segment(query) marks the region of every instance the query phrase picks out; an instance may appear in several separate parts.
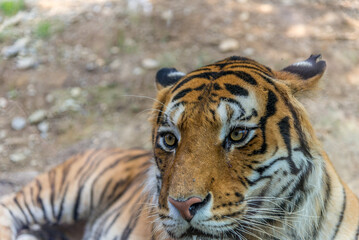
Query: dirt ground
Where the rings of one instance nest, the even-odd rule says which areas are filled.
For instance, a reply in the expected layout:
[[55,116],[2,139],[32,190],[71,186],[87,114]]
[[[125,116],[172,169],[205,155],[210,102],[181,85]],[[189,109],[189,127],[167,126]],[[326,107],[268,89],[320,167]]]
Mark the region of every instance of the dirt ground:
[[[2,53],[0,60],[0,195],[14,190],[37,174],[60,162],[69,155],[91,147],[139,147],[150,149],[150,128],[147,118],[155,95],[154,76],[159,67],[174,67],[185,72],[231,55],[248,56],[277,70],[297,61],[305,59],[312,53],[321,53],[327,64],[327,71],[318,92],[303,100],[317,133],[340,175],[359,196],[359,5],[359,1],[291,0],[276,1],[222,0],[193,1],[187,0],[124,0],[120,1],[98,0],[27,0],[24,10],[13,16],[0,15],[0,49]],[[5,55],[3,51],[20,39],[25,43],[19,51],[11,56]],[[15,118],[26,120],[26,124],[19,130],[14,130]],[[223,44],[231,38],[236,43],[223,50]]]

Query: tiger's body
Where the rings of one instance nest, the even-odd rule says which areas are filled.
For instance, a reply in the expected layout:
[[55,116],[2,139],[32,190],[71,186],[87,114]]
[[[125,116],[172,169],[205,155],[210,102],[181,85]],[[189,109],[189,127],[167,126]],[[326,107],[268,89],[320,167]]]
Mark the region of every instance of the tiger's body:
[[209,239],[332,240],[356,240],[359,235],[359,206],[358,199],[338,176],[316,137],[304,109],[295,96],[314,87],[324,72],[326,63],[313,55],[306,60],[289,66],[280,71],[275,71],[247,58],[232,57],[201,68],[186,75],[174,69],[161,69],[156,76],[159,90],[152,119],[153,127],[152,139],[154,151],[112,149],[106,150],[91,150],[73,157],[61,165],[38,177],[17,193],[3,197],[0,201],[0,240],[14,240],[21,229],[33,224],[72,224],[80,220],[88,220],[83,239],[89,240],[140,239]]

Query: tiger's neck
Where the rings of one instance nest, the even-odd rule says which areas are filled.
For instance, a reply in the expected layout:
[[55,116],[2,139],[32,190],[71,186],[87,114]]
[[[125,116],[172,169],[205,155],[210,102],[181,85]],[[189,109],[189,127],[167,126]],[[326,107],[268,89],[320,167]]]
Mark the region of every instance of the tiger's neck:
[[[309,239],[313,240],[320,239],[351,239],[346,237],[346,233],[340,229],[344,212],[348,207],[346,194],[352,194],[348,188],[342,183],[326,155],[322,153],[321,157],[312,160],[313,164],[312,168],[304,177],[302,186],[296,191],[296,195],[292,196],[290,203],[286,207],[286,211],[280,220],[276,221],[262,233],[257,234],[264,239]],[[349,206],[354,210],[356,206]]]

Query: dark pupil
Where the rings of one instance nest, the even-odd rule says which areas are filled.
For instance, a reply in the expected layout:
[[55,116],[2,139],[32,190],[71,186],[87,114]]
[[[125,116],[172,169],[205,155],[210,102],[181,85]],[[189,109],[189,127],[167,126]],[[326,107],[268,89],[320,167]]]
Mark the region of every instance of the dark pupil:
[[167,139],[166,143],[167,141],[167,144],[172,145],[174,144],[174,136],[170,134],[169,133],[166,137]]

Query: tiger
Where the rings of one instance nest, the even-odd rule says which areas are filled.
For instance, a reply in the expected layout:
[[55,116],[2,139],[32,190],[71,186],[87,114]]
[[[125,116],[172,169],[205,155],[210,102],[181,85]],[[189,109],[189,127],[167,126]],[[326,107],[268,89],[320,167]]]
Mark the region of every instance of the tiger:
[[30,225],[70,225],[80,221],[86,221],[86,227],[82,238],[86,240],[149,239],[153,240],[188,239],[228,239],[251,240],[259,239],[280,240],[354,240],[359,238],[359,200],[345,183],[340,179],[310,124],[309,117],[299,99],[317,86],[326,69],[326,62],[318,55],[312,55],[305,60],[297,62],[277,71],[246,57],[233,56],[185,74],[173,68],[161,68],[156,75],[157,96],[150,119],[152,126],[152,151],[137,149],[91,149],[73,156],[62,164],[37,177],[17,192],[2,197],[0,201],[0,240],[16,240],[22,229],[30,229],[26,236],[31,237]]

